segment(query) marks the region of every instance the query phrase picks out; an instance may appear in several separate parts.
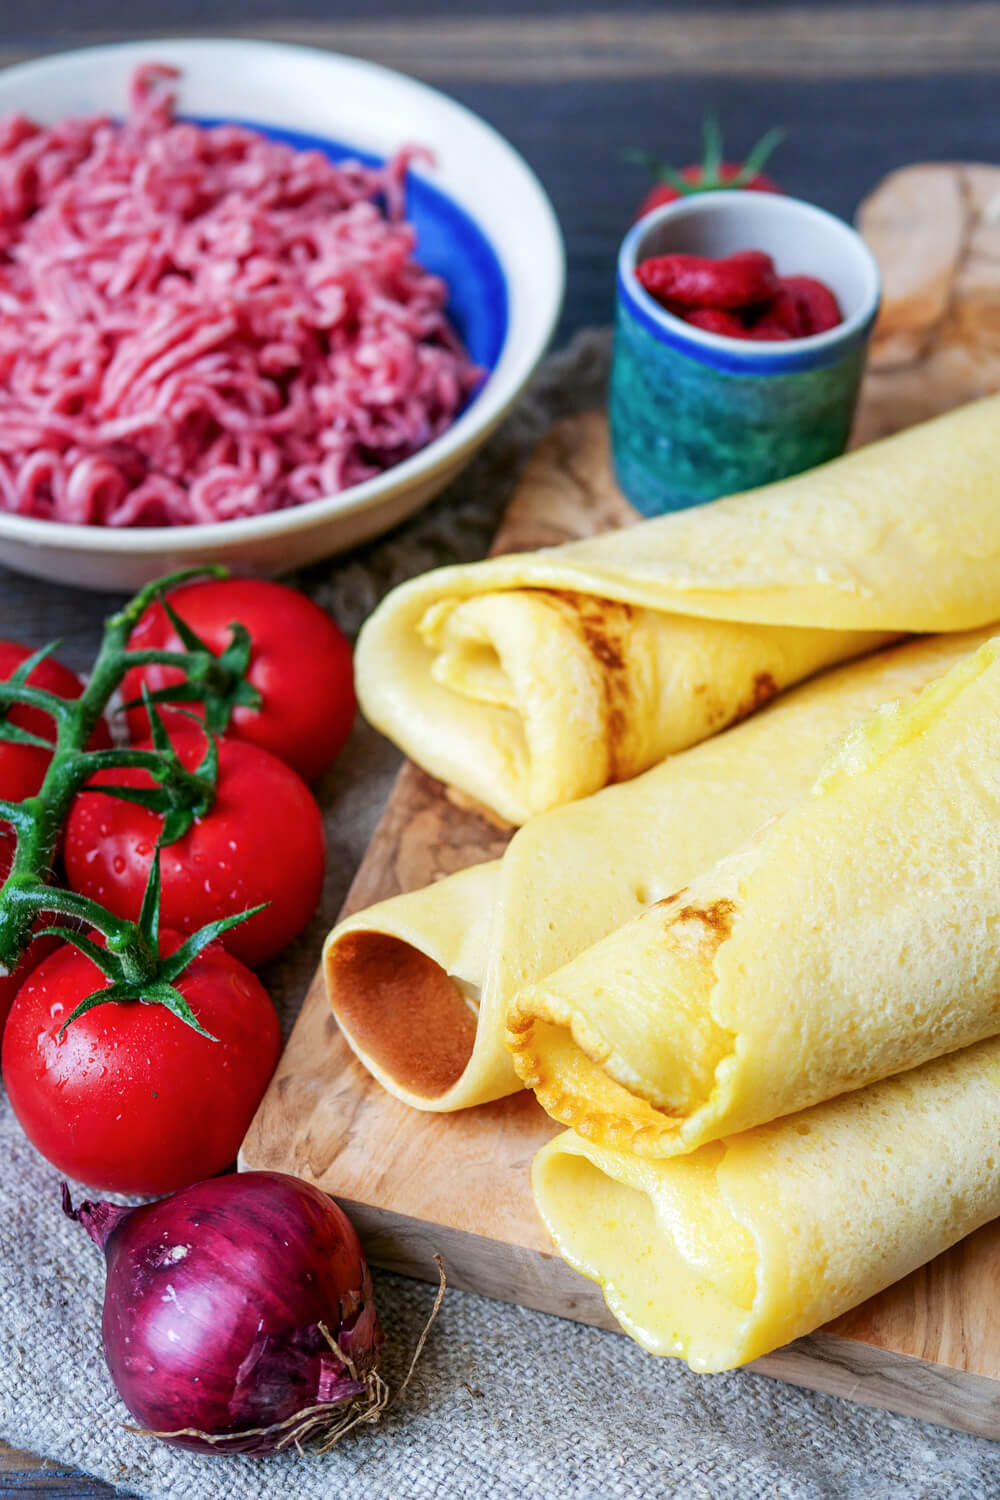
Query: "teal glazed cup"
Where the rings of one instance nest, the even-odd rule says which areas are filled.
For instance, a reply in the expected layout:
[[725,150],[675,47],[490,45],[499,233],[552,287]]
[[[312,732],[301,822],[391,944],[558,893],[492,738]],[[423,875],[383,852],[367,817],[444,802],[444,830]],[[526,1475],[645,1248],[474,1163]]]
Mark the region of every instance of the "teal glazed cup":
[[[623,243],[618,260],[616,326],[609,399],[612,454],[618,485],[636,508],[646,516],[686,508],[795,474],[838,456],[846,446],[880,294],[878,265],[858,234],[843,221],[810,204],[781,195],[731,190],[692,195],[655,210],[635,224]],[[754,342],[707,333],[666,311],[639,285],[635,266],[650,256],[681,252],[719,258],[747,248],[770,253],[780,275],[811,275],[824,281],[836,295],[845,321],[823,334],[785,342]]]

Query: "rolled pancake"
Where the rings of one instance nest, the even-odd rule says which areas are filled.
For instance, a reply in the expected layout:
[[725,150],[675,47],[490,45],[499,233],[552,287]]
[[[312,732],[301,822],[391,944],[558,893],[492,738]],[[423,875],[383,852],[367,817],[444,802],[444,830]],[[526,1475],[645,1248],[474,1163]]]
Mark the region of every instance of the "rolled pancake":
[[998,636],[958,662],[912,701],[884,705],[845,736],[809,793],[754,838],[678,891],[512,1000],[507,1035],[519,1073],[554,1117],[595,1142],[657,1158],[683,1152],[854,1089],[1000,1032],[1000,642]]
[[363,627],[356,659],[359,698],[366,716],[426,769],[514,822],[623,780],[718,731],[795,681],[904,633],[970,630],[1000,617],[1000,397],[991,397],[772,486],[559,547],[433,571],[394,590]]
[[531,1176],[537,1206],[562,1255],[577,1271],[601,1283],[609,1309],[628,1333],[654,1354],[680,1356],[698,1371],[718,1371],[744,1364],[824,1324],[906,1275],[1000,1213],[1000,1040],[994,1038],[869,1087],[664,1162],[610,1150],[565,1131],[537,1154]]
[[517,832],[502,860],[478,866],[355,914],[331,932],[323,953],[330,1001],[344,1034],[359,1058],[386,1088],[411,1105],[430,1110],[452,1110],[495,1099],[522,1087],[503,1041],[507,1006],[518,989],[555,971],[647,907],[699,875],[808,790],[834,737],[882,701],[914,694],[984,640],[983,632],[921,640],[870,657],[798,688],[744,724],[671,759],[636,780],[539,817]]

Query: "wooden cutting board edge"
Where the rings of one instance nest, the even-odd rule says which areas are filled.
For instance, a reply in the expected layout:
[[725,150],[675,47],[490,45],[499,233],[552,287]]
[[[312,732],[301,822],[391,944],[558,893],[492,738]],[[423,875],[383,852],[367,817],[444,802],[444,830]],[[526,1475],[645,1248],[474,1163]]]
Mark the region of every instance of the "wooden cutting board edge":
[[[435,1252],[443,1256],[451,1286],[600,1327],[618,1329],[596,1285],[575,1274],[549,1247],[528,1195],[527,1162],[554,1125],[531,1115],[523,1097],[453,1116],[423,1115],[391,1100],[359,1065],[336,1030],[318,973],[278,1069],[244,1143],[240,1166],[293,1171],[335,1195],[354,1219],[373,1265],[436,1282]],[[865,441],[1000,387],[1000,168],[942,163],[906,168],[885,180],[862,207],[859,222],[882,267],[886,293],[856,426],[855,441]],[[1000,1223],[988,1227],[827,1328],[777,1351],[749,1367],[768,1377],[990,1437],[1000,1437],[1000,1320],[990,1316],[1000,1279]],[[511,833],[407,763],[403,769],[345,903],[344,914],[501,852]],[[529,463],[498,535],[494,552],[548,545],[634,522],[636,517],[610,480],[603,421],[588,413],[556,425]],[[483,1173],[496,1175],[496,1199],[481,1195]]]

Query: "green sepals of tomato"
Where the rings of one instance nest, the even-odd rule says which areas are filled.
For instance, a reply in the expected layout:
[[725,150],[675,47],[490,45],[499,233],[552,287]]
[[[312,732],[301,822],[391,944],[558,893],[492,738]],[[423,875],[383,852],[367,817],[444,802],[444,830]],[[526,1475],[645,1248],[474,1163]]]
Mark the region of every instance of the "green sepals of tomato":
[[[99,1191],[150,1195],[168,1193],[220,1172],[233,1161],[280,1054],[280,1030],[273,1004],[255,975],[217,943],[197,956],[176,984],[210,1038],[200,1034],[162,1006],[133,1001],[109,1002],[87,1011],[61,1032],[64,1022],[81,1000],[110,983],[90,958],[67,943],[35,968],[17,993],[3,1037],[2,1073],[13,1110],[30,1141],[59,1171]],[[174,952],[180,936],[161,930],[160,952]]]
[[[237,740],[218,742],[218,778],[213,806],[180,838],[161,849],[161,923],[187,936],[208,923],[266,902],[267,908],[221,936],[223,946],[253,968],[273,957],[302,931],[319,902],[324,868],[324,842],[321,815],[309,788],[293,769],[260,747]],[[164,814],[92,789],[105,785],[153,787],[148,771],[132,768],[98,773],[74,801],[65,830],[64,863],[68,886],[120,916],[135,921],[139,916],[156,845],[163,827]],[[170,733],[182,765],[194,771],[205,752],[205,734],[188,721]]]
[[[169,605],[216,657],[222,655],[232,640],[231,624],[239,621],[250,634],[251,650],[246,679],[261,697],[258,708],[237,702],[226,725],[217,727],[225,736],[255,743],[290,764],[308,783],[317,780],[329,766],[348,737],[356,711],[351,645],[327,614],[304,595],[282,585],[262,580],[228,579],[192,583],[170,592]],[[181,650],[183,642],[162,603],[157,602],[144,613],[130,639],[131,650]],[[158,664],[134,669],[124,678],[122,690],[126,704],[139,699],[143,682],[154,695],[185,683],[182,669]],[[128,709],[129,734],[134,742],[149,734],[148,716],[141,705]],[[159,703],[168,728],[177,718],[178,710],[163,702]],[[180,706],[204,717],[203,705],[186,701]]]
[[785,134],[781,129],[771,129],[755,144],[742,163],[724,160],[722,132],[717,119],[710,113],[703,122],[703,149],[701,161],[677,170],[645,152],[629,152],[630,159],[641,163],[654,173],[658,180],[643,199],[635,217],[640,218],[654,209],[683,197],[703,192],[724,189],[781,193],[781,188],[761,170]]
[[[42,785],[52,752],[35,745],[21,744],[0,739],[0,798],[15,803],[35,795]],[[29,685],[68,699],[78,699],[84,688],[76,674],[52,657],[47,657],[37,664],[27,678]],[[53,719],[39,708],[15,704],[6,715],[9,722],[38,737],[55,742],[55,725]],[[7,681],[21,664],[32,655],[31,649],[9,640],[0,640],[0,681]],[[14,835],[8,825],[0,822],[0,882],[5,879],[13,859]],[[107,725],[102,718],[96,727],[90,743],[92,749],[109,748],[111,740]]]

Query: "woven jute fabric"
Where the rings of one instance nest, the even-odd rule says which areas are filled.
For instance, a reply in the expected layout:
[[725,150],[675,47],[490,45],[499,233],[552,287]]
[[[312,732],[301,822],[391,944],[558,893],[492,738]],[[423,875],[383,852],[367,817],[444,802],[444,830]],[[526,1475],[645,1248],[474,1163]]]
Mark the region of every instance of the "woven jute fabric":
[[[343,1494],[374,1500],[637,1500],[668,1495],[690,1500],[814,1500],[838,1497],[961,1500],[1000,1495],[1000,1445],[782,1385],[747,1373],[699,1378],[672,1361],[655,1361],[625,1338],[459,1292],[449,1292],[406,1396],[376,1428],[362,1429],[325,1458],[285,1456],[262,1460],[191,1456],[134,1434],[106,1373],[99,1344],[104,1260],[83,1232],[60,1213],[58,1174],[33,1151],[0,1098],[0,1433],[11,1443],[74,1465],[136,1495],[187,1500],[247,1500],[260,1496],[315,1500]],[[389,586],[431,566],[484,554],[526,454],[553,418],[600,402],[607,370],[608,336],[587,332],[545,366],[516,412],[457,484],[412,523],[342,562],[307,571],[296,581],[353,631]],[[328,870],[322,908],[303,938],[263,975],[289,1028],[311,975],[325,931],[334,919],[388,794],[399,756],[362,723],[320,790],[327,828]],[[106,602],[0,575],[0,634],[66,638],[68,658],[82,666]],[[378,1303],[387,1335],[384,1371],[397,1384],[431,1307],[432,1289],[397,1277],[376,1273]]]

